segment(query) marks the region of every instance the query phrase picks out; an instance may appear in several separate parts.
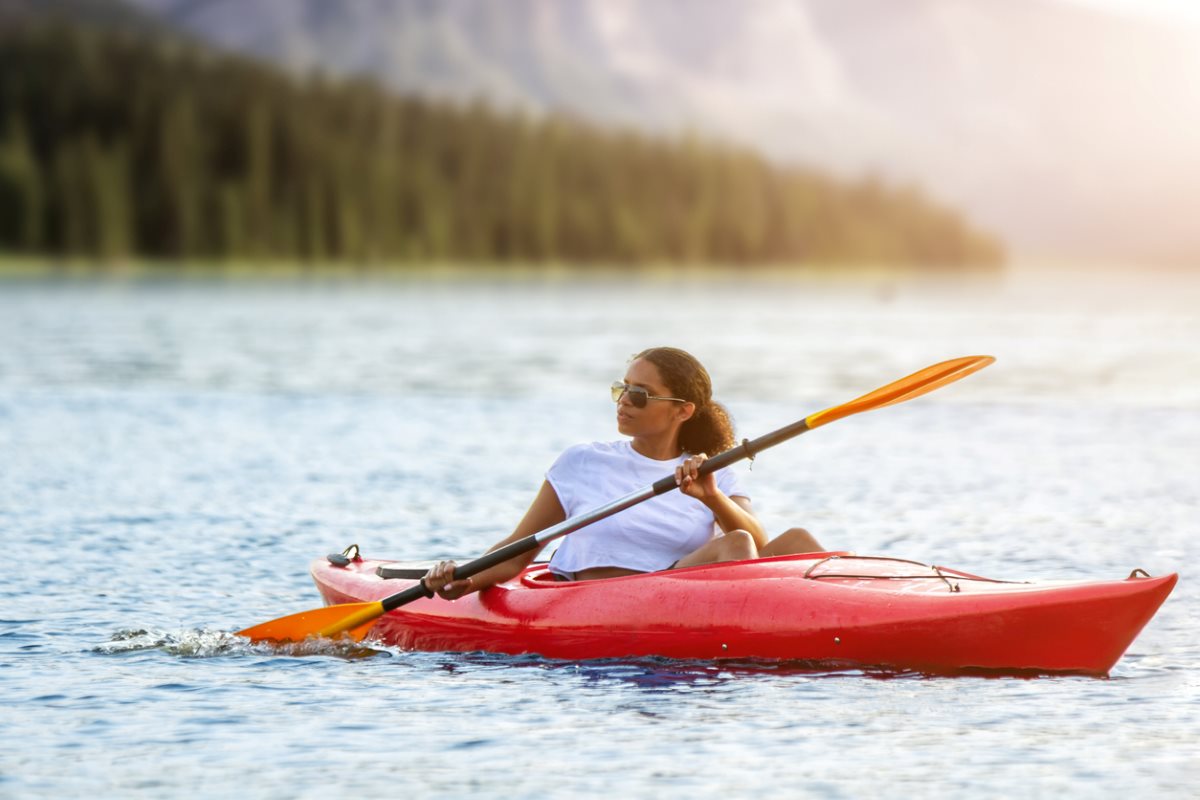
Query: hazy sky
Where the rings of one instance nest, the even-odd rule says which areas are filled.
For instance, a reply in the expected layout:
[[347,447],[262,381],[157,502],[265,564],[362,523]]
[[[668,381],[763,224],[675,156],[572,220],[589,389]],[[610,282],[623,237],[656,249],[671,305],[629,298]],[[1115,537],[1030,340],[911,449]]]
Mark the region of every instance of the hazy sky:
[[1124,13],[1174,19],[1186,23],[1200,25],[1200,3],[1195,0],[1068,0],[1077,4],[1101,8],[1107,8]]

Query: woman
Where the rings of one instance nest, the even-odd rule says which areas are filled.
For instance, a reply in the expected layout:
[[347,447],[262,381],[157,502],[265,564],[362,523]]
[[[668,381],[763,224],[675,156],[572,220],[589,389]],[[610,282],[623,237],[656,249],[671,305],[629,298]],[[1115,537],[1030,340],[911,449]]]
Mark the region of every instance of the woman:
[[[579,445],[566,450],[551,467],[534,501],[514,532],[491,549],[501,547],[641,488],[674,471],[680,490],[661,495],[567,535],[551,560],[549,570],[561,580],[592,580],[718,562],[821,550],[819,543],[806,531],[795,527],[770,542],[730,468],[700,477],[698,469],[707,458],[735,446],[732,424],[724,407],[712,400],[711,380],[705,368],[691,355],[677,348],[658,347],[640,352],[630,363],[623,381],[612,386],[619,432],[632,438],[628,441]],[[517,576],[535,557],[537,551],[533,551],[464,580],[451,580],[455,562],[441,561],[424,576],[427,588],[451,600]]]

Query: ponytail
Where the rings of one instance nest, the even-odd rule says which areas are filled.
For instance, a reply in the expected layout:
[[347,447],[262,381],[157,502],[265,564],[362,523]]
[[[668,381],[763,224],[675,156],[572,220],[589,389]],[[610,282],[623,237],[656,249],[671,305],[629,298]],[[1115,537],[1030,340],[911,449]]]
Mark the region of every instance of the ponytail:
[[732,421],[726,409],[719,403],[710,400],[707,404],[697,407],[692,417],[682,425],[679,435],[679,444],[684,451],[690,454],[704,453],[713,456],[730,449],[736,444]]

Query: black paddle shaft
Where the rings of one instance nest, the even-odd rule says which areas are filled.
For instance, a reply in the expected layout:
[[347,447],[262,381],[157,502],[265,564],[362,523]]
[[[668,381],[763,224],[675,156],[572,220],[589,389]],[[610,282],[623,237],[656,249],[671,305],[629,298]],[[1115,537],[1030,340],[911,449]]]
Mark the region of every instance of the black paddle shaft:
[[[465,564],[456,566],[453,576],[455,580],[462,580],[542,546],[547,543],[646,500],[679,488],[674,474],[663,477],[651,485],[603,506],[501,547]],[[698,470],[700,475],[707,475],[744,459],[752,459],[760,452],[797,436],[810,429],[806,418],[752,440],[745,440],[739,445],[705,461]],[[390,611],[420,598],[435,596],[422,579],[417,585],[381,600],[384,611]]]

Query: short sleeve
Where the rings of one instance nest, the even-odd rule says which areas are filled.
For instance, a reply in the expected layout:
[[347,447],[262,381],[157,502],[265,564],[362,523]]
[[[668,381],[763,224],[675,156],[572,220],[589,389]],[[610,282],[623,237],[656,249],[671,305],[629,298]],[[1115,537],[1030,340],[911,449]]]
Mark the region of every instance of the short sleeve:
[[725,494],[730,497],[738,496],[750,499],[748,492],[742,487],[741,482],[737,473],[733,468],[728,467],[719,471],[717,475],[717,484],[719,489]]
[[545,478],[554,490],[562,507],[570,515],[569,509],[573,508],[576,498],[574,483],[581,472],[579,466],[588,448],[588,445],[575,445],[562,452],[546,472]]

